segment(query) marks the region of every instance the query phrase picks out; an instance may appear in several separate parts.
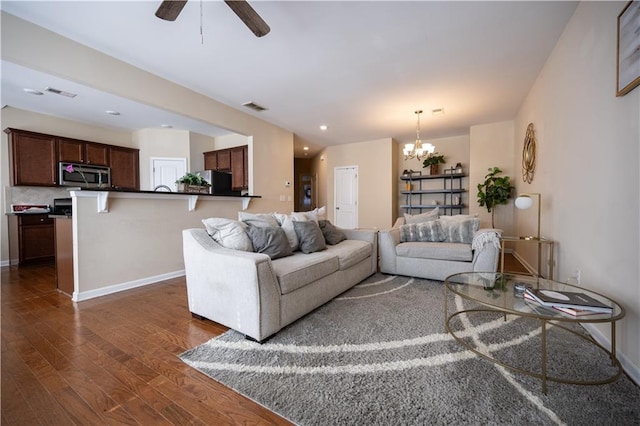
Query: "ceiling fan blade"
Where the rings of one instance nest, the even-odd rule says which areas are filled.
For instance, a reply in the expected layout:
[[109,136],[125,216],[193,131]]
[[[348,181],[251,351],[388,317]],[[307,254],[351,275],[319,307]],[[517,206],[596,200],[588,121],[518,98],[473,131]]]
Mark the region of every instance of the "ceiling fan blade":
[[187,2],[187,0],[164,0],[160,5],[155,14],[159,18],[169,21],[175,21]]
[[249,4],[246,0],[225,0],[225,2],[245,24],[257,37],[261,37],[269,33],[270,28],[266,23]]

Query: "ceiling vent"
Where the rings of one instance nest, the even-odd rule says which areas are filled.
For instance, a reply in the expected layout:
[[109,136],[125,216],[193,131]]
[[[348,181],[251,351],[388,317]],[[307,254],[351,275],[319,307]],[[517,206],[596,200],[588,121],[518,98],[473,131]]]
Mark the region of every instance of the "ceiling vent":
[[71,98],[73,98],[77,96],[77,94],[72,93],[64,91],[50,87],[47,87],[44,89],[46,93],[47,92],[52,93]]
[[247,102],[243,104],[242,105],[255,111],[260,112],[267,110],[268,109],[259,105],[254,102]]

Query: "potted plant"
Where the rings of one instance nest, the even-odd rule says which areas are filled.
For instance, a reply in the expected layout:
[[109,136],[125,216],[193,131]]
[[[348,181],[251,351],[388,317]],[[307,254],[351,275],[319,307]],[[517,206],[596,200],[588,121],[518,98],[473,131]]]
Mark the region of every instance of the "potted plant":
[[491,217],[492,223],[492,227],[494,227],[494,215],[496,206],[507,204],[509,198],[511,198],[511,194],[514,188],[510,182],[510,177],[506,176],[497,176],[503,172],[498,167],[488,168],[489,173],[485,177],[485,182],[477,185],[478,193],[477,192],[479,206],[486,206],[488,212],[492,213]]
[[430,174],[435,175],[439,174],[439,164],[444,164],[445,162],[444,155],[435,152],[428,155],[423,162],[423,168],[430,167]]
[[178,191],[181,192],[205,193],[209,193],[209,187],[212,185],[209,183],[201,176],[198,174],[188,173],[176,181],[176,184],[178,184]]

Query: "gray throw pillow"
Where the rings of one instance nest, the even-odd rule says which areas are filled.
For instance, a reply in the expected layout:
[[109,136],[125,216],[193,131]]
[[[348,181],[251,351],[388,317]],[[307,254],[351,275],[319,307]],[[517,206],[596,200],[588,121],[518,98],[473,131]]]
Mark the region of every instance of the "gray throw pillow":
[[253,245],[255,252],[262,253],[269,255],[271,259],[275,259],[292,255],[292,251],[284,231],[279,227],[262,227],[249,224],[247,227],[246,231]]
[[428,212],[419,214],[417,215],[413,215],[406,213],[404,215],[405,220],[405,224],[417,223],[430,221],[438,219],[439,213],[439,207],[437,207],[432,210]]
[[445,238],[444,242],[472,244],[474,234],[478,231],[480,223],[480,218],[470,218],[454,220],[441,218],[439,221],[441,223]]
[[335,245],[347,239],[346,235],[341,230],[336,227],[328,220],[319,220],[318,223],[327,244],[331,245]]
[[400,226],[400,242],[441,242],[445,240],[445,234],[443,233],[443,229],[439,220],[432,220],[432,221],[417,223],[413,223]]
[[324,250],[326,249],[326,245],[324,236],[316,221],[294,221],[293,223],[296,234],[299,240],[299,247],[302,252],[306,254]]

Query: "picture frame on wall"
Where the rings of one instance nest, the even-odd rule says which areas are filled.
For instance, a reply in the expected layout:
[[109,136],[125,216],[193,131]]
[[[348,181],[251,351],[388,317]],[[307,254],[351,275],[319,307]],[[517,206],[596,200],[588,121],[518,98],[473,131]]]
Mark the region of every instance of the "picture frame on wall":
[[634,0],[628,2],[618,16],[617,21],[617,61],[616,96],[624,96],[640,84],[640,1]]

